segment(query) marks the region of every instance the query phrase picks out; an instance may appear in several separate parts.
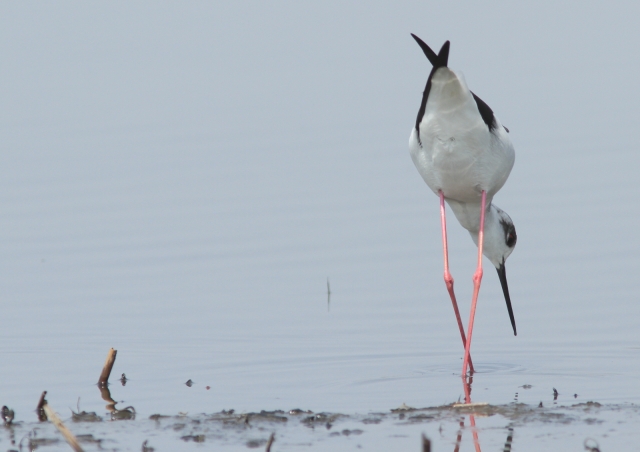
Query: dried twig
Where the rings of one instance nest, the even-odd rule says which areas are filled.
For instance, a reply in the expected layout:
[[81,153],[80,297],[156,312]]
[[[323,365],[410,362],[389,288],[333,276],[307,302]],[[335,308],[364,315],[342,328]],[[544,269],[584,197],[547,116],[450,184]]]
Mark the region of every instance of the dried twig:
[[489,405],[488,402],[474,402],[470,403],[454,403],[452,406],[455,408],[476,408],[485,407]]
[[116,358],[117,351],[112,348],[108,352],[107,356],[104,367],[103,367],[98,383],[101,386],[106,386],[113,366]]
[[50,406],[45,402],[43,408],[44,412],[48,418],[60,432],[64,437],[65,439],[75,452],[84,452],[80,445],[77,439],[68,429]]
[[43,408],[46,403],[45,396],[46,398],[47,391],[43,391],[41,395],[37,406],[36,411],[39,421],[43,422],[47,421],[47,417],[43,409]]
[[275,440],[275,433],[272,433],[270,436],[266,446],[265,452],[270,452],[271,448],[272,445]]

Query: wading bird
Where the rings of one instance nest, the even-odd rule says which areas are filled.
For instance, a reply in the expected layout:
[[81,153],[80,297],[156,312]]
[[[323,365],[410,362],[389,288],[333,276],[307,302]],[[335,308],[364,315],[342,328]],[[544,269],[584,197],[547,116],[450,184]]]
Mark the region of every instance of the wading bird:
[[[447,68],[450,43],[446,41],[437,54],[418,37],[412,34],[433,67],[428,77],[417,118],[409,140],[409,147],[412,159],[418,171],[428,186],[440,199],[441,224],[444,254],[444,278],[453,306],[465,351],[462,374],[466,375],[468,369],[474,373],[470,350],[477,299],[483,274],[482,259],[483,253],[497,269],[515,336],[516,327],[507,284],[505,262],[515,247],[517,238],[513,222],[506,213],[492,203],[493,197],[505,183],[514,164],[515,152],[508,135],[508,131],[485,102],[469,90],[462,74]],[[459,313],[453,286],[454,282],[449,270],[445,210],[445,201],[449,204],[460,224],[469,231],[472,239],[478,247],[478,262],[473,278],[474,287],[468,328],[466,337]]]

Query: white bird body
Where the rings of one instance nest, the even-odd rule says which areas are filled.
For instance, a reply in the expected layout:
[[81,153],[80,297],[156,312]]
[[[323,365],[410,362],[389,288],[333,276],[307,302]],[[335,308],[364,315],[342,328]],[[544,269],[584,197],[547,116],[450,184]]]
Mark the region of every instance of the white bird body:
[[[446,200],[461,203],[480,204],[482,190],[487,191],[487,204],[506,182],[515,161],[515,152],[507,132],[495,116],[496,128],[491,132],[480,115],[476,102],[466,84],[463,75],[444,66],[436,70],[431,80],[431,87],[424,115],[419,125],[420,135],[414,127],[410,137],[409,146],[412,159],[421,176],[430,188],[437,194],[442,190]],[[463,225],[465,229],[477,231],[479,216],[475,215],[474,225]],[[450,204],[456,212],[455,204]]]
[[[486,256],[497,269],[514,333],[516,329],[506,278],[505,262],[515,247],[517,237],[512,220],[505,212],[492,204],[493,197],[504,185],[514,164],[515,152],[507,130],[494,114],[492,109],[469,89],[462,74],[448,68],[449,40],[445,43],[437,54],[417,36],[412,35],[433,66],[429,75],[416,121],[409,140],[410,153],[415,166],[430,189],[440,197],[445,267],[444,277],[453,305],[465,350],[463,369],[464,376],[468,363],[473,373],[469,352],[476,306],[482,275],[482,255]],[[468,230],[479,250],[477,271],[474,275],[474,291],[467,339],[461,322],[453,288],[453,279],[449,272],[444,201],[448,203],[461,225]]]
[[491,131],[480,114],[477,103],[466,83],[462,74],[445,67],[435,68],[431,78],[431,84],[424,114],[417,129],[413,128],[410,136],[409,147],[412,159],[421,176],[435,195],[442,191],[460,224],[469,231],[476,245],[480,219],[481,192],[486,191],[486,207],[484,253],[497,268],[504,257],[503,246],[493,246],[495,241],[504,243],[504,234],[499,222],[507,215],[492,204],[492,199],[506,181],[515,162],[515,151],[507,132],[497,117],[493,116],[495,123]]

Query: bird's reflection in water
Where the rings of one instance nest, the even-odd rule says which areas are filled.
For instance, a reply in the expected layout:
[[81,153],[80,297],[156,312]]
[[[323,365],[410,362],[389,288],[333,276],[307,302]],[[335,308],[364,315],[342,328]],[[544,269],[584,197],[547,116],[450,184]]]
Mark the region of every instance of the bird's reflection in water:
[[[479,407],[487,404],[482,403],[474,404],[471,399],[473,376],[462,376],[463,387],[465,398],[465,403],[457,405],[458,407],[462,408],[466,407],[471,409],[475,406]],[[474,445],[476,452],[481,452],[479,437],[477,428],[476,427],[475,416],[472,412],[468,414]],[[459,429],[457,434],[454,452],[459,452],[462,441],[462,437],[465,426],[465,417],[464,415],[460,417],[459,425]],[[509,425],[505,445],[503,450],[506,452],[511,450],[514,430],[513,425]]]

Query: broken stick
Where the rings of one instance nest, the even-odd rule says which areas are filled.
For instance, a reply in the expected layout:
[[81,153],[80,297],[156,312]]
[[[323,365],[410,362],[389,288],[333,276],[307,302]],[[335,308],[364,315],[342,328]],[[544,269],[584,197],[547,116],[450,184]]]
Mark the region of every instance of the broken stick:
[[101,386],[106,386],[113,366],[116,358],[117,351],[112,348],[108,352],[106,361],[99,378],[98,384]]
[[53,409],[45,401],[43,407],[44,412],[48,418],[60,432],[64,437],[65,439],[75,452],[84,452],[80,445],[77,439],[68,429],[63,423],[61,419],[57,415]]
[[275,439],[275,433],[271,433],[266,446],[265,452],[269,452],[271,451],[271,447]]
[[43,391],[41,395],[37,406],[36,411],[39,421],[43,422],[47,421],[47,417],[43,409],[44,405],[46,402],[45,398],[47,393],[47,391]]

